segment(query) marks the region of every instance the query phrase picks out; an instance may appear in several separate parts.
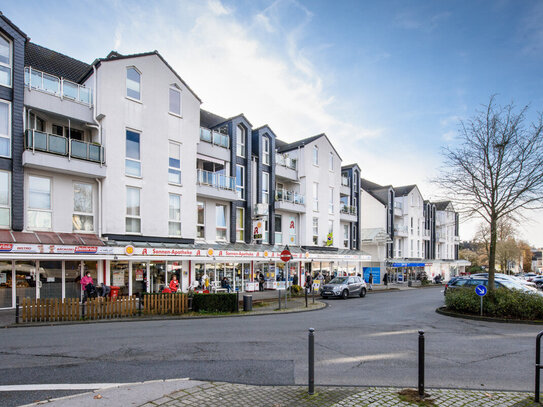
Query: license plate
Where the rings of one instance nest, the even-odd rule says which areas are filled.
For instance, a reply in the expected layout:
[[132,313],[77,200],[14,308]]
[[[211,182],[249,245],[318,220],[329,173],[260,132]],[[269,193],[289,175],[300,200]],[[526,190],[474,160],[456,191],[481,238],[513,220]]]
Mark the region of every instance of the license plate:
[[328,291],[324,291],[323,294],[330,294],[330,295],[334,293]]

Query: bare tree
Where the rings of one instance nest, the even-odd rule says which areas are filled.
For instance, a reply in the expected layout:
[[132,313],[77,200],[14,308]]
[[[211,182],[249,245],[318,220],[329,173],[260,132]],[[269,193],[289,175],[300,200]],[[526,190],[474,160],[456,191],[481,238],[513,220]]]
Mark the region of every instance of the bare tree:
[[455,207],[469,216],[478,215],[486,221],[490,227],[489,256],[489,290],[494,290],[494,277],[496,257],[497,222],[504,217],[517,217],[524,210],[541,208],[543,203],[543,135],[543,118],[540,114],[537,123],[525,124],[528,108],[524,107],[518,112],[513,104],[502,107],[496,105],[492,96],[488,104],[471,119],[461,123],[458,144],[443,149],[444,166],[441,174],[435,181],[449,197],[454,197]]

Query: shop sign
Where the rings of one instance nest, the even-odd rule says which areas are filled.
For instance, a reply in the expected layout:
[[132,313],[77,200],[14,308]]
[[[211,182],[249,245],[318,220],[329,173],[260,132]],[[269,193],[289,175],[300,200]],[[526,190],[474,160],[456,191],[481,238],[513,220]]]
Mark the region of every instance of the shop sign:
[[79,254],[93,254],[97,253],[98,249],[98,247],[96,246],[76,246],[74,252],[74,253]]
[[142,269],[136,269],[135,272],[135,281],[143,281],[144,279],[144,270]]
[[332,233],[328,233],[327,237],[326,246],[331,246],[333,243],[333,233],[331,232]]
[[130,255],[134,254],[134,246],[130,245],[127,245],[125,248],[125,254],[130,256]]
[[124,276],[124,270],[114,270],[113,272],[112,285],[115,286],[123,286],[125,285]]
[[263,222],[259,220],[255,220],[257,221],[253,221],[253,238],[256,240],[261,240],[263,237]]

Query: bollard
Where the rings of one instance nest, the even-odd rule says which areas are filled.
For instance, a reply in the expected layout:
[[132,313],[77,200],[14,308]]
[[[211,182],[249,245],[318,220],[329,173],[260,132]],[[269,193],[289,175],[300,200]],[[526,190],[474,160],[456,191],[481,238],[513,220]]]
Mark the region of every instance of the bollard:
[[138,293],[138,314],[141,318],[142,312],[142,303],[143,295],[140,291],[140,293]]
[[308,394],[313,396],[314,392],[314,328],[309,328],[308,341]]
[[540,398],[540,376],[541,364],[540,360],[541,354],[541,339],[543,336],[543,330],[536,336],[536,352],[535,375],[535,402],[539,404]]
[[278,300],[279,310],[281,310],[281,290],[277,290],[278,294]]
[[304,288],[305,296],[305,306],[307,309],[308,305],[308,291],[307,287]]
[[85,302],[83,302],[82,305],[82,317],[80,318],[84,319],[85,317]]
[[314,305],[315,302],[315,290],[313,286],[312,288],[312,301]]
[[239,291],[240,290],[236,291],[236,308],[235,312],[239,312]]
[[419,350],[418,383],[418,393],[421,398],[424,397],[424,348],[425,344],[424,331],[419,329],[419,335],[418,346]]
[[16,324],[19,324],[19,296],[17,296],[16,299],[16,305],[15,320]]

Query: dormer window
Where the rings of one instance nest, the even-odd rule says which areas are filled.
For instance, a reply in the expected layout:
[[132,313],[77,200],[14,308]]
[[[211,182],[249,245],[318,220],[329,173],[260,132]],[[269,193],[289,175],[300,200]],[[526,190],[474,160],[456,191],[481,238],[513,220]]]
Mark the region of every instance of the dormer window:
[[270,141],[268,137],[263,137],[262,141],[263,143],[262,152],[263,150],[263,164],[268,165],[270,165]]
[[141,99],[141,73],[134,67],[128,67],[126,73],[126,97],[133,99],[140,101]]
[[181,93],[180,89],[175,86],[171,86],[169,89],[169,112],[175,115],[181,116],[182,109],[181,106]]
[[11,87],[12,85],[12,42],[0,34],[0,85]]

